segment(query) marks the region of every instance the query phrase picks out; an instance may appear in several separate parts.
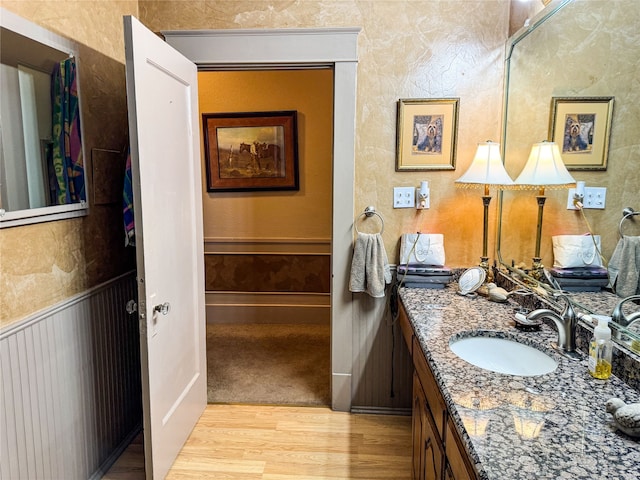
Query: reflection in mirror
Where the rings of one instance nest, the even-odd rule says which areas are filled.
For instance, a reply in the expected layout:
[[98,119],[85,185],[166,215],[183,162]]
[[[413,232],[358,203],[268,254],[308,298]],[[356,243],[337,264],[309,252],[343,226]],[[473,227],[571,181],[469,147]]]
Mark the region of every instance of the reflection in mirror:
[[81,139],[79,85],[76,65],[77,51],[73,43],[19,17],[3,9],[0,18],[0,82],[2,86],[0,93],[0,228],[82,215],[86,213],[86,197],[82,143]]
[[[615,97],[607,171],[571,171],[572,177],[591,186],[607,186],[606,210],[588,210],[585,215],[567,210],[567,191],[550,192],[547,199],[542,255],[545,265],[552,265],[551,236],[562,234],[581,234],[588,230],[584,218],[589,217],[594,233],[602,236],[602,252],[608,260],[620,239],[618,227],[623,209],[629,206],[638,209],[637,185],[640,180],[637,158],[640,148],[637,138],[640,119],[640,91],[634,83],[639,76],[640,34],[636,26],[640,23],[640,12],[634,0],[605,1],[601,0],[553,0],[532,21],[530,25],[517,32],[508,42],[505,76],[505,96],[502,144],[506,170],[515,178],[525,165],[530,145],[549,138],[549,122],[552,97]],[[554,288],[527,276],[527,272],[512,268],[514,264],[526,264],[534,245],[535,217],[530,208],[531,197],[520,192],[503,191],[499,200],[497,254],[500,262],[523,280],[531,288],[543,290],[546,298],[553,299]],[[611,316],[621,298],[610,292],[580,292],[570,296],[581,312]],[[640,335],[621,325],[618,337],[633,339],[622,343],[640,345]],[[639,309],[638,304],[629,301],[626,307],[631,315]]]

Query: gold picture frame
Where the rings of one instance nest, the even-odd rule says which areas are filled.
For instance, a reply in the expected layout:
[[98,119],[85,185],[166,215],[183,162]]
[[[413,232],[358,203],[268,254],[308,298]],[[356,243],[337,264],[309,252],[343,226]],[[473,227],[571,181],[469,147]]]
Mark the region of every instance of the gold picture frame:
[[552,97],[551,104],[549,130],[549,138],[558,144],[564,163],[568,170],[582,170],[603,171],[607,169],[608,152],[613,110],[614,97]]
[[396,171],[449,170],[455,170],[455,154],[457,138],[457,127],[459,104],[459,98],[443,98],[441,99],[402,99],[398,100],[397,123],[397,140]]

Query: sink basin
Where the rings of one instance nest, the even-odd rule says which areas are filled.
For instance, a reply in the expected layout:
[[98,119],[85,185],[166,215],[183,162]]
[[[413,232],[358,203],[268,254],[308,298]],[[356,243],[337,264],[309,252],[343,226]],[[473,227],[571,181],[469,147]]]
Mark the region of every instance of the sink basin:
[[460,358],[480,368],[494,372],[511,375],[524,376],[534,376],[543,375],[554,371],[558,365],[556,360],[538,349],[510,339],[485,336],[467,336],[461,338],[451,339],[450,344],[451,350]]

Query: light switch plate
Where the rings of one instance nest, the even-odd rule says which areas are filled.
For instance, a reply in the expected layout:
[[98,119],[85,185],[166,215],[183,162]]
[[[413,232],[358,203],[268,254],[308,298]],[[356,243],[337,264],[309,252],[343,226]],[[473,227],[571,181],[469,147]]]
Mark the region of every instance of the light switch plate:
[[393,208],[415,208],[415,195],[416,191],[415,187],[394,187],[393,200]]
[[606,204],[606,187],[585,187],[585,193],[583,203],[583,208],[590,209],[604,209]]

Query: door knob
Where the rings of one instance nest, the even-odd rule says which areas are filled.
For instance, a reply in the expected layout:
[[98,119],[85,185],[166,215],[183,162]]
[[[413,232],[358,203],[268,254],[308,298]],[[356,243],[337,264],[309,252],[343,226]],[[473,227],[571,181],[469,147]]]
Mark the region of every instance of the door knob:
[[154,306],[153,311],[161,313],[162,315],[166,315],[168,314],[170,310],[170,306],[169,302],[165,302],[165,303],[158,305]]
[[126,312],[130,315],[136,312],[137,310],[137,305],[136,301],[132,299],[133,300],[129,300],[126,304]]

